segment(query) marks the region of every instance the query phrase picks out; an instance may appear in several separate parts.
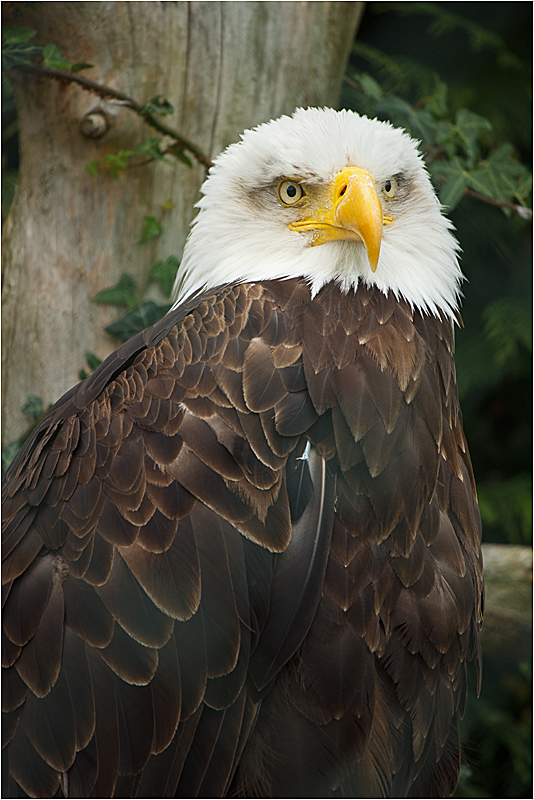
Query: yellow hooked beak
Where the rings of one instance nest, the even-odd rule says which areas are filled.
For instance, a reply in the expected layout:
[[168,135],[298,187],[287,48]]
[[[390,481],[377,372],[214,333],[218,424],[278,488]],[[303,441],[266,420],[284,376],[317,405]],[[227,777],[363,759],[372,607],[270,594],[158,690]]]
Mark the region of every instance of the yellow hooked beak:
[[306,203],[306,210],[311,212],[310,216],[289,225],[290,230],[301,232],[310,231],[314,234],[311,242],[313,246],[336,240],[362,241],[365,246],[371,270],[375,273],[378,263],[381,245],[383,226],[394,222],[392,218],[384,215],[379,197],[373,179],[367,171],[356,167],[348,167],[340,171],[324,192],[320,192]]

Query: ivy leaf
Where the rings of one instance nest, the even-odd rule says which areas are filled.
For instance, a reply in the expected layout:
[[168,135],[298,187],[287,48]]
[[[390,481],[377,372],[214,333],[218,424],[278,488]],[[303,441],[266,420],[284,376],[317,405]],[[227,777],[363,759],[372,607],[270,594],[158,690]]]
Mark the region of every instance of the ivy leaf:
[[171,155],[175,157],[184,164],[189,167],[193,166],[192,162],[185,152],[185,148],[176,145],[169,151]]
[[99,173],[99,161],[95,157],[91,162],[84,166],[84,171],[97,177]]
[[127,314],[121,319],[116,322],[109,325],[105,329],[109,334],[124,342],[131,338],[132,336],[159,321],[171,308],[172,304],[157,305],[154,301],[148,300],[140,304],[138,308]]
[[102,360],[91,351],[86,351],[85,354],[86,360],[89,368],[92,372],[99,367],[102,362]]
[[23,405],[22,410],[23,414],[31,417],[35,421],[39,419],[44,413],[44,409],[43,402],[42,398],[34,394],[30,394],[27,399],[26,403]]
[[75,74],[83,70],[89,69],[90,68],[94,68],[94,65],[89,63],[81,62],[79,63],[73,64],[70,69],[71,73]]
[[101,304],[108,304],[120,306],[125,306],[130,311],[136,307],[138,302],[137,293],[137,282],[127,273],[123,273],[117,283],[113,286],[102,290],[93,297],[93,302]]
[[498,169],[502,172],[514,177],[522,176],[527,171],[526,167],[517,160],[514,156],[514,146],[510,143],[504,143],[491,152],[487,161],[493,168]]
[[71,62],[61,56],[61,54],[57,46],[53,44],[51,44],[44,47],[43,52],[44,66],[50,69],[61,71],[70,71],[72,66]]
[[467,109],[460,109],[456,115],[456,128],[464,146],[468,157],[474,161],[480,158],[480,150],[478,144],[480,138],[484,133],[492,130],[492,125],[488,120]]
[[129,165],[129,158],[134,152],[130,150],[124,150],[114,154],[109,154],[102,159],[101,163],[107,170],[111,178],[117,179],[120,174],[128,171]]
[[1,453],[2,469],[2,474],[4,474],[20,449],[22,445],[20,444],[19,440],[15,440],[2,449]]
[[27,66],[31,64],[31,55],[42,52],[42,47],[29,43],[29,40],[36,35],[36,31],[22,27],[16,26],[4,28],[2,32],[2,69],[7,70],[22,66]]
[[163,137],[152,137],[145,142],[137,145],[132,153],[134,156],[145,155],[153,159],[158,160],[163,159],[163,154],[160,149],[160,147]]
[[423,110],[419,110],[415,111],[406,101],[399,97],[393,96],[384,97],[376,103],[376,112],[389,118],[396,124],[409,130],[412,135],[426,143],[433,143],[436,138],[436,131],[438,124],[430,112]]
[[441,118],[445,117],[447,115],[448,107],[448,86],[436,74],[435,81],[435,87],[431,95],[426,100],[424,104],[425,110],[436,117]]
[[179,262],[175,256],[171,255],[164,262],[158,259],[153,264],[149,272],[148,278],[159,283],[164,295],[170,298],[179,266]]
[[20,26],[12,26],[2,29],[2,44],[18,44],[27,42],[36,35],[37,31]]
[[366,73],[361,73],[357,76],[357,80],[361,87],[365,95],[373,99],[380,99],[383,95],[383,91],[379,83],[370,75]]
[[525,205],[527,204],[527,200],[532,193],[533,179],[532,173],[527,173],[520,179],[518,184],[515,190],[515,195],[522,204]]
[[449,211],[453,210],[459,202],[464,194],[464,190],[468,184],[468,174],[461,159],[455,158],[449,162],[443,161],[432,162],[429,166],[431,173],[439,178],[443,177],[446,181],[439,190],[439,195],[441,203],[447,206]]
[[162,116],[167,116],[174,113],[174,108],[170,102],[165,97],[158,95],[147,102],[141,109],[140,113],[144,115],[151,114],[158,114]]
[[515,196],[520,185],[528,189],[531,177],[528,169],[513,157],[513,146],[509,143],[505,143],[493,151],[487,160],[481,162],[478,168],[469,172],[469,185],[475,190],[493,199],[503,201]]
[[88,375],[100,366],[101,360],[94,353],[90,351],[86,351],[85,355],[87,363],[89,368],[89,373],[85,369],[81,369],[78,374],[79,379],[83,380],[88,377]]
[[144,216],[143,219],[145,226],[140,242],[141,244],[146,243],[151,240],[161,235],[162,231],[162,224],[156,220],[155,216]]

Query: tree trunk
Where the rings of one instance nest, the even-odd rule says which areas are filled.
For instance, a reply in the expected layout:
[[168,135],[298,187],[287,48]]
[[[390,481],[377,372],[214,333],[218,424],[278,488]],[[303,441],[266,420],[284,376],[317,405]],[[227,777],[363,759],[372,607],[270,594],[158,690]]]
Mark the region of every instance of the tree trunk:
[[[133,111],[69,84],[30,74],[12,73],[19,115],[21,166],[15,198],[4,229],[2,404],[4,443],[17,438],[28,424],[21,410],[30,392],[41,396],[46,407],[76,382],[88,349],[103,359],[117,344],[102,329],[119,314],[114,308],[89,302],[99,290],[116,283],[123,271],[142,279],[155,258],[180,257],[205,169],[196,163],[192,170],[177,162],[174,168],[160,162],[133,169],[116,179],[102,174],[96,177],[84,171],[85,165],[108,154],[130,149],[155,134]],[[62,55],[73,63],[88,62],[95,66],[83,75],[125,93],[143,103],[159,94],[169,99],[176,112],[164,120],[212,158],[244,129],[293,110],[300,105],[337,105],[347,57],[364,3],[334,2],[32,2],[4,4],[4,25],[20,25],[37,30],[36,45],[58,44]],[[102,138],[88,138],[80,129],[81,121],[94,111],[103,113],[110,127]],[[161,237],[140,245],[144,215],[164,220]],[[175,206],[164,213],[162,207],[169,198]]]

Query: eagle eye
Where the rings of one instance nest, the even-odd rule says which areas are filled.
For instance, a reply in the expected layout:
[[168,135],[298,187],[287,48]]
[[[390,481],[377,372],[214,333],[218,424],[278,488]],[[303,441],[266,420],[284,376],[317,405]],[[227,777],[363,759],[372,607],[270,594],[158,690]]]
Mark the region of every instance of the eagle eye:
[[280,181],[278,188],[278,195],[280,202],[284,205],[289,206],[294,205],[299,202],[302,198],[306,196],[306,193],[300,183],[293,180],[285,179]]
[[394,199],[397,193],[398,185],[396,178],[387,179],[384,185],[383,190],[384,195],[390,199]]

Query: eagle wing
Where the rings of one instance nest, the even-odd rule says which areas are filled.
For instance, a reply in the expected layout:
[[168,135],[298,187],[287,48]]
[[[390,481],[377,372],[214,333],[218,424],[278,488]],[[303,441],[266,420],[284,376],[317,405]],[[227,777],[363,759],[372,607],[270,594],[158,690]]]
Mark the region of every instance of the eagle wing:
[[[306,796],[326,773],[324,791],[338,787],[381,794],[448,783],[458,764],[456,721],[465,699],[465,659],[477,656],[481,584],[480,539],[473,482],[456,400],[450,321],[430,321],[375,291],[344,295],[332,284],[313,300],[304,281],[292,280],[228,286],[189,302],[112,354],[93,375],[62,398],[39,425],[13,464],[4,489],[4,703],[10,794],[18,796],[18,783],[29,796],[226,796]],[[303,755],[287,756],[300,743]]]

